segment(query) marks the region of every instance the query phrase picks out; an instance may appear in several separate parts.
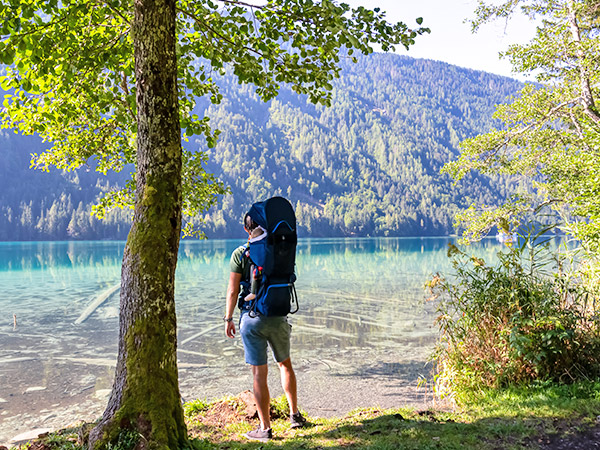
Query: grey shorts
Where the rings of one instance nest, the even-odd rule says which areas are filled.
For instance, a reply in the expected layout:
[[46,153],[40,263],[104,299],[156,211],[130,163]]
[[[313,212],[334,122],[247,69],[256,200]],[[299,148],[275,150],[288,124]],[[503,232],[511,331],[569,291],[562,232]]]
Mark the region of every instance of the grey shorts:
[[280,317],[271,317],[261,316],[251,317],[247,311],[244,311],[240,319],[240,334],[242,338],[245,354],[246,363],[251,365],[258,366],[267,364],[267,346],[270,346],[274,357],[277,362],[282,362],[290,357],[290,346],[291,326],[288,322],[286,316]]

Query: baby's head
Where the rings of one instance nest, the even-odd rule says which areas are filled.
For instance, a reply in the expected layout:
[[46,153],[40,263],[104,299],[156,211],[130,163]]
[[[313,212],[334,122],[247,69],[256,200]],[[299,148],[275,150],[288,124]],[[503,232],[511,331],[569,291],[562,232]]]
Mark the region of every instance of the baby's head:
[[263,233],[263,229],[259,226],[257,226],[251,231],[250,236],[252,238],[254,238],[259,236]]
[[244,218],[244,229],[250,234],[251,234],[257,230],[258,230],[258,224],[253,220],[249,214],[246,214]]

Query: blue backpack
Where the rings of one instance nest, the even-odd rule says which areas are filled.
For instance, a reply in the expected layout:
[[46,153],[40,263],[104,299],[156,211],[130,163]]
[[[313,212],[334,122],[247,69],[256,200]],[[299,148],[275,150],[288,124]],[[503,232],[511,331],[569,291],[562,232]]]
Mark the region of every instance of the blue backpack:
[[[297,243],[296,220],[295,213],[289,201],[281,197],[274,197],[264,201],[253,204],[248,214],[254,221],[266,231],[266,237],[249,243],[249,258],[255,266],[261,268],[260,286],[256,295],[250,306],[250,314],[254,316],[258,313],[265,316],[284,316],[298,311],[298,302],[294,284],[296,277],[294,269]],[[294,303],[296,308],[291,309]]]

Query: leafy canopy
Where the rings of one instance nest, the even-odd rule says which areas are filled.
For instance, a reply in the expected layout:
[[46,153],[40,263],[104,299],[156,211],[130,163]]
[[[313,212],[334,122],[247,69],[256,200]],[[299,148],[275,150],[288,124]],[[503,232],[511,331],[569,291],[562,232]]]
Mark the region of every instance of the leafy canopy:
[[597,106],[600,82],[600,2],[587,0],[510,0],[496,6],[481,1],[472,24],[474,31],[490,20],[510,18],[519,9],[539,24],[535,37],[530,43],[512,46],[503,54],[511,60],[514,71],[535,75],[538,82],[529,84],[508,103],[498,106],[494,117],[501,122],[501,127],[462,142],[460,159],[446,165],[444,171],[459,179],[473,169],[489,175],[497,174],[523,177],[534,190],[524,190],[511,197],[507,203],[498,209],[483,209],[475,204],[461,216],[468,223],[467,238],[477,238],[495,225],[508,231],[518,225],[520,217],[545,205],[551,205],[558,211],[564,206],[571,208],[567,218],[570,229],[589,249],[600,251],[600,111]]
[[[2,127],[19,129],[24,134],[37,134],[52,144],[50,150],[32,156],[32,166],[46,170],[53,166],[60,169],[72,170],[92,161],[97,171],[121,170],[125,165],[135,163],[136,115],[136,95],[131,24],[133,5],[131,0],[0,0],[0,63],[7,65],[1,88],[11,92],[5,96],[2,113]],[[229,70],[237,76],[240,83],[254,83],[258,95],[265,101],[274,98],[282,84],[289,84],[295,92],[308,95],[311,101],[329,104],[331,81],[339,75],[339,62],[342,54],[352,57],[356,51],[367,54],[378,44],[385,52],[400,44],[408,49],[418,35],[429,30],[420,26],[422,19],[417,19],[418,28],[412,30],[404,23],[389,24],[379,9],[355,8],[329,0],[269,0],[257,6],[235,0],[180,0],[177,5],[178,71],[180,122],[185,138],[203,134],[210,146],[214,146],[219,131],[210,128],[208,117],[200,117],[194,112],[198,97],[208,97],[213,104],[222,99],[214,79]],[[225,189],[215,178],[202,169],[206,158],[202,153],[186,151],[184,155],[184,211],[191,216],[208,208]],[[132,203],[136,184],[133,178],[124,190],[112,193],[102,200],[95,213],[101,217],[107,209]]]

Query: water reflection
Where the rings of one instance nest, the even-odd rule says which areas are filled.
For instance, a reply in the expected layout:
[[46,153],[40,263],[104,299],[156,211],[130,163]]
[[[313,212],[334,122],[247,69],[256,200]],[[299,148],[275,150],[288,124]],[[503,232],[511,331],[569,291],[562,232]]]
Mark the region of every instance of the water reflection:
[[[393,346],[399,341],[430,341],[432,337],[430,309],[423,303],[423,283],[432,273],[450,271],[450,264],[446,256],[448,238],[435,239],[306,239],[299,242],[297,265],[300,312],[294,316],[295,344],[299,351],[309,352],[318,344],[328,347],[378,347]],[[99,295],[119,283],[121,261],[124,242],[75,242],[39,243],[0,243],[0,279],[5,294],[0,299],[0,308],[6,318],[17,314],[20,329],[31,329],[50,334],[58,332],[75,337],[87,336],[87,347],[100,348],[109,353],[113,351],[118,321],[118,291],[113,294],[81,325],[73,325],[82,312]],[[222,312],[231,251],[239,244],[235,241],[217,240],[201,242],[184,240],[181,245],[177,272],[176,291],[180,346],[187,351],[210,355],[236,350],[240,346],[223,339],[218,325]],[[499,248],[490,241],[477,246],[478,255],[490,260]],[[94,336],[107,332],[112,337],[107,341]],[[208,362],[205,356],[196,359],[200,363]],[[51,354],[56,351],[48,347],[47,352]]]

